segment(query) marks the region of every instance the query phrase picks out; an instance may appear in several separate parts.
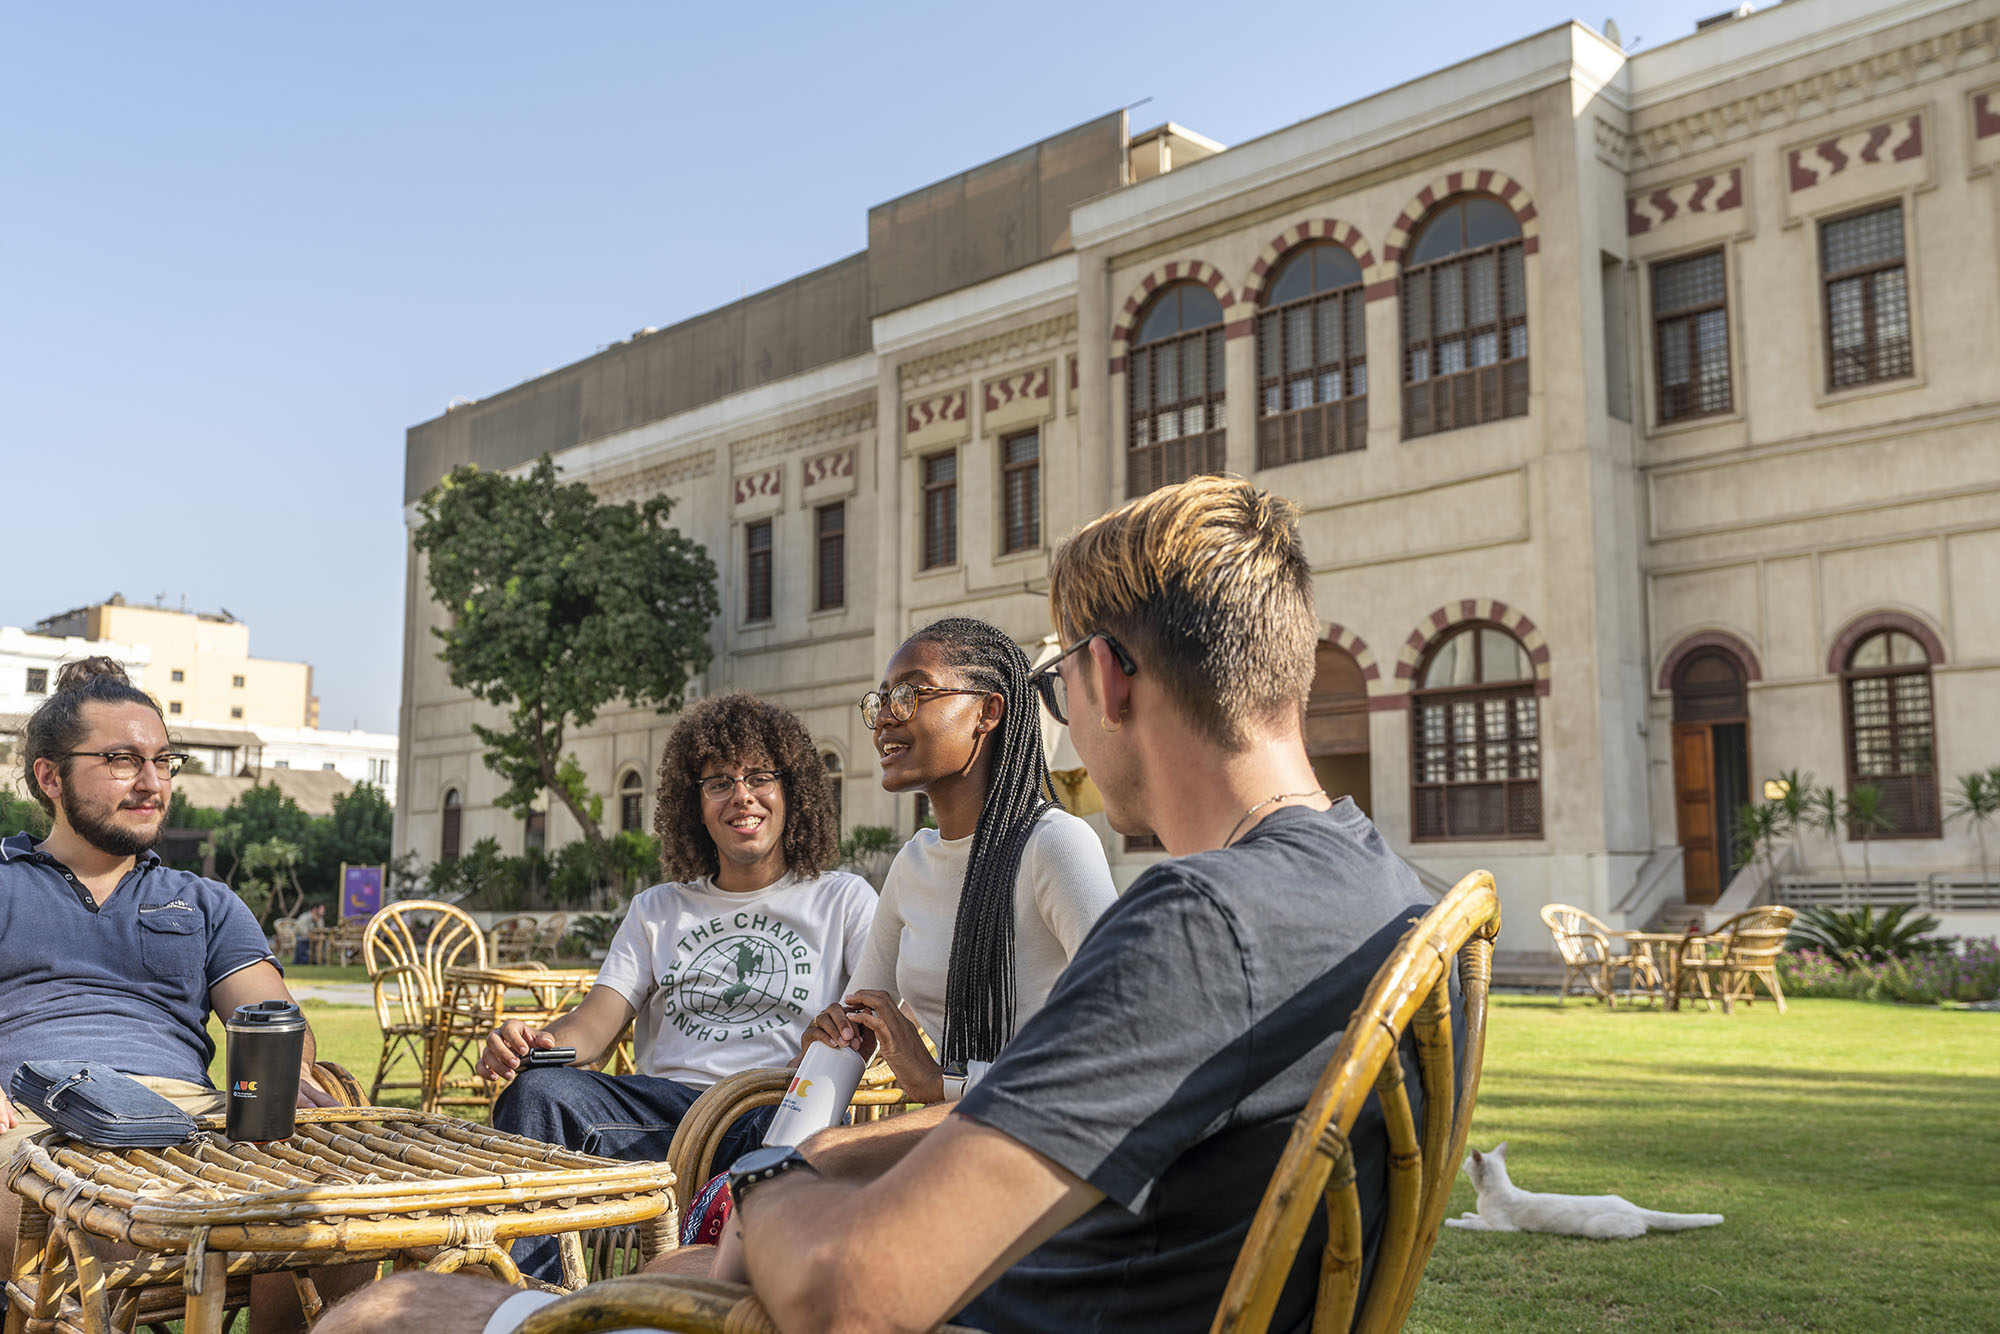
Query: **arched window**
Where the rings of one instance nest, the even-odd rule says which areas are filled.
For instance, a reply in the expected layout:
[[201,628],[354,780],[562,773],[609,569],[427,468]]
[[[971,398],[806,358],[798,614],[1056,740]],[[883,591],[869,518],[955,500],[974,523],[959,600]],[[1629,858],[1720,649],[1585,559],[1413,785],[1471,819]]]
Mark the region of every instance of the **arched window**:
[[440,860],[444,862],[455,862],[460,854],[462,805],[461,795],[455,787],[446,791],[443,798],[443,807],[440,852]]
[[1294,248],[1284,259],[1267,289],[1257,327],[1259,410],[1257,467],[1262,468],[1365,448],[1367,431],[1365,307],[1360,264],[1345,248],[1328,241]]
[[1224,467],[1224,334],[1222,306],[1213,292],[1199,282],[1183,281],[1162,289],[1142,311],[1127,374],[1128,402],[1127,496],[1132,498],[1199,474],[1218,472]]
[[821,757],[826,771],[832,796],[834,820],[836,831],[840,829],[843,816],[843,796],[842,765],[838,755],[830,750],[822,753]]
[[1842,675],[1849,791],[1866,784],[1880,790],[1880,811],[1888,827],[1870,831],[1869,837],[1920,838],[1941,836],[1931,683],[1931,658],[1922,641],[1906,631],[1882,628],[1861,639],[1849,653]]
[[1539,753],[1539,705],[1528,651],[1507,631],[1492,624],[1474,623],[1458,628],[1433,646],[1420,664],[1412,694],[1413,838],[1429,840],[1480,838],[1537,838],[1542,832]]
[[1433,212],[1417,233],[1400,281],[1404,358],[1404,438],[1411,438],[1527,413],[1528,403],[1528,342],[1522,233],[1516,217],[1504,203],[1486,195],[1456,196]]
[[621,831],[643,831],[644,788],[643,779],[638,771],[630,770],[621,778],[619,788],[619,827]]

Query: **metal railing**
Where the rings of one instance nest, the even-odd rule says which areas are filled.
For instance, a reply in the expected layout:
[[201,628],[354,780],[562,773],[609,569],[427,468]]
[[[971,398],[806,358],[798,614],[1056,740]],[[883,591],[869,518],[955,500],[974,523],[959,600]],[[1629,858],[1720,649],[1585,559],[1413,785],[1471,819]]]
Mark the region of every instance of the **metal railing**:
[[1779,875],[1772,900],[1795,908],[1824,907],[1848,910],[1866,907],[1884,908],[1905,905],[1929,911],[1946,912],[2000,911],[2000,884],[1990,883],[1976,873],[1938,873],[1914,878],[1876,879],[1873,884],[1814,875]]

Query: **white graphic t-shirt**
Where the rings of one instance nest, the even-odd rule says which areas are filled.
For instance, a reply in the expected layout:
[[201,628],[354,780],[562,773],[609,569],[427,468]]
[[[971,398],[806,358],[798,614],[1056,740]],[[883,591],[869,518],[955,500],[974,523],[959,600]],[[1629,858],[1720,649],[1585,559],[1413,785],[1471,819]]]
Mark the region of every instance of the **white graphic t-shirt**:
[[639,1072],[702,1088],[741,1070],[785,1065],[797,1055],[805,1028],[812,1018],[845,995],[874,916],[877,896],[866,880],[846,872],[827,872],[809,881],[789,874],[761,890],[741,894],[717,890],[710,879],[653,886],[635,896],[595,981],[623,995],[636,1010],[635,1054]]

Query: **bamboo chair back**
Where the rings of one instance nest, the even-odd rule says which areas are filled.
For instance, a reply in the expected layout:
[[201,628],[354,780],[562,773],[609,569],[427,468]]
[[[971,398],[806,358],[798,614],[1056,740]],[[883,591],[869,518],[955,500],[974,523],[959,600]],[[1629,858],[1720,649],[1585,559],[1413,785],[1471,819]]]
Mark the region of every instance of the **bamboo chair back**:
[[[1316,1330],[1394,1331],[1401,1327],[1437,1237],[1451,1184],[1464,1150],[1482,1069],[1493,941],[1501,924],[1497,892],[1490,872],[1469,873],[1409,931],[1380,968],[1360,1007],[1347,1017],[1339,1046],[1300,1116],[1249,1230],[1211,1329],[1212,1334],[1256,1334],[1267,1329],[1303,1238],[1323,1202],[1329,1220],[1313,1325]],[[1370,1288],[1362,1294],[1363,1237],[1354,1161],[1348,1135],[1370,1095],[1380,1101],[1390,1145],[1387,1211]],[[1459,970],[1466,1046],[1455,1091],[1448,973],[1455,959]],[[1413,1037],[1425,1107],[1421,1128],[1413,1117],[1398,1053],[1405,1031]]]
[[1574,969],[1596,966],[1611,954],[1608,926],[1586,911],[1564,904],[1551,903],[1540,909],[1541,920],[1551,933],[1560,956],[1567,967]]
[[557,958],[561,941],[567,928],[567,914],[558,911],[544,918],[536,931],[530,950],[530,958],[545,958],[552,963]]
[[275,951],[279,959],[286,964],[290,964],[294,956],[298,938],[298,928],[294,919],[280,918],[274,925],[273,931]]
[[1732,916],[1708,936],[1702,957],[1685,960],[1682,968],[1696,978],[1715,973],[1724,1013],[1732,1013],[1735,1000],[1753,1001],[1754,984],[1761,980],[1780,1014],[1785,1013],[1785,1001],[1776,973],[1776,960],[1787,939],[1796,911],[1789,907],[1768,904]]
[[[744,1071],[724,1078],[702,1093],[683,1116],[669,1146],[669,1160],[676,1175],[676,1203],[682,1212],[723,1165],[715,1160],[724,1133],[743,1113],[780,1103],[795,1071],[775,1068]],[[877,1080],[863,1082],[849,1102],[858,1119],[876,1119],[908,1109],[909,1099],[894,1083]]]
[[408,900],[383,908],[369,920],[363,939],[363,955],[371,980],[392,972],[411,977],[421,990],[424,1005],[436,1005],[442,989],[442,972],[447,967],[485,967],[488,961],[485,937],[473,919],[461,909],[439,901]]
[[519,915],[504,919],[493,927],[489,933],[490,958],[495,965],[523,962],[529,958],[535,941],[536,925],[533,916]]

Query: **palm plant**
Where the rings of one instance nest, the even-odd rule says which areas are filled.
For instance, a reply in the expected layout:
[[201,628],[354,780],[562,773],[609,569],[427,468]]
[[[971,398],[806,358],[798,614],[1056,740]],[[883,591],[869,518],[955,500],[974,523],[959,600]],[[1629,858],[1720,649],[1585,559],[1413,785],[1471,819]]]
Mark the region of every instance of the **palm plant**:
[[1853,959],[1860,956],[1875,964],[1924,952],[1934,944],[1920,939],[1939,927],[1939,919],[1929,914],[1908,918],[1913,905],[1904,904],[1888,908],[1878,916],[1870,906],[1851,912],[1825,908],[1809,908],[1800,912],[1792,924],[1787,946],[1816,948],[1838,958]]
[[1829,785],[1813,789],[1806,799],[1802,819],[1807,828],[1826,837],[1831,843],[1839,870],[1841,888],[1846,889],[1848,882],[1841,837],[1842,805],[1836,790]]
[[1799,864],[1803,865],[1803,853],[1799,845],[1799,835],[1810,830],[1809,807],[1814,792],[1815,776],[1809,771],[1791,769],[1779,773],[1777,781],[1783,791],[1776,802],[1781,836],[1791,839],[1795,860]]
[[1948,814],[1945,821],[1963,819],[1972,825],[1978,839],[1982,885],[1991,884],[1986,829],[2000,813],[2000,765],[1990,770],[1962,775],[1957,779],[1957,788],[1947,795]]
[[1896,824],[1883,808],[1881,788],[1871,784],[1858,784],[1851,789],[1842,805],[1842,817],[1861,842],[1864,860],[1864,882],[1872,891],[1872,864],[1869,850],[1871,837],[1876,833],[1894,831]]
[[1776,803],[1745,804],[1739,811],[1736,824],[1736,843],[1732,867],[1738,871],[1757,858],[1761,851],[1765,861],[1767,880],[1775,874],[1770,849],[1783,828],[1783,812]]

